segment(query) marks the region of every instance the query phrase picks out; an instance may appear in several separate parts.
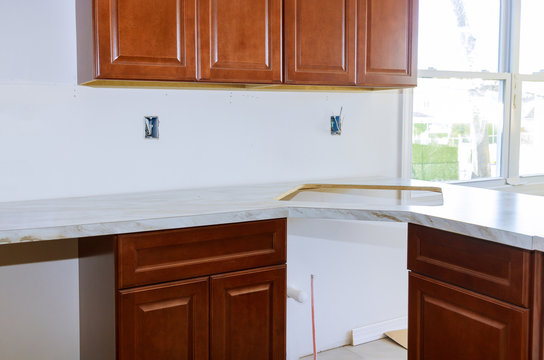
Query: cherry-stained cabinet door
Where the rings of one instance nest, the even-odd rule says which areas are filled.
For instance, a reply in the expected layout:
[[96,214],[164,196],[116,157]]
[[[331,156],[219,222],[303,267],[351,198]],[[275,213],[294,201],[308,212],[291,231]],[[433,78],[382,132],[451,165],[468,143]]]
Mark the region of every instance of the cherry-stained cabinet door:
[[211,336],[210,340],[211,360],[285,360],[286,342],[285,326],[286,322],[286,265],[270,267],[212,276],[211,285]]
[[192,360],[208,360],[209,348],[209,277],[190,280],[174,282],[119,291],[118,298],[118,360],[155,360],[159,359]]
[[358,0],[358,8],[357,12],[358,22],[358,52],[357,85],[366,86],[389,87],[398,87],[415,86],[417,82],[417,26],[418,0]]
[[342,85],[355,85],[356,71],[356,0],[285,0],[285,43],[286,83],[297,84]]
[[282,0],[199,0],[199,48],[200,70],[199,79],[204,81],[221,82],[271,83],[281,83],[282,79]]
[[96,78],[103,79],[169,80],[196,80],[196,0],[94,0],[94,6],[95,50],[95,70]]
[[408,360],[448,360],[475,359],[527,360],[529,347],[529,310],[432,279],[411,272],[409,280]]

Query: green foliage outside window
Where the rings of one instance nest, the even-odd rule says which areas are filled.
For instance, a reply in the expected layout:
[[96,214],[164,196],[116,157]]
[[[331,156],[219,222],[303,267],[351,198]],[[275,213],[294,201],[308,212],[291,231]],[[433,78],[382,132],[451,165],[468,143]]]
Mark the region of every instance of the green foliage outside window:
[[434,181],[442,181],[455,180],[459,179],[458,147],[435,144],[412,144],[412,177],[416,179]]

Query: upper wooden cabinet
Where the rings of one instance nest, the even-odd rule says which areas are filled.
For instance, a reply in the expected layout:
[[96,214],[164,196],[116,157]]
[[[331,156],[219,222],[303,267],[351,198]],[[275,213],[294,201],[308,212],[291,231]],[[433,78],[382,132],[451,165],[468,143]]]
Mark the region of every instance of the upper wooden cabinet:
[[415,86],[417,82],[417,28],[418,0],[358,0],[358,66],[357,85],[364,86],[402,87],[409,86]]
[[413,224],[408,224],[408,267],[411,271],[409,281],[408,360],[436,359],[447,360],[470,359],[501,359],[505,360],[542,359],[542,301],[543,297],[542,286],[542,253],[512,247],[471,237]]
[[303,84],[355,85],[356,76],[356,5],[355,0],[285,0],[285,39],[286,83]]
[[[81,19],[84,9],[90,10],[92,4],[93,22],[86,24],[92,28],[92,36],[79,27],[78,32],[78,57],[86,53],[94,53],[94,63],[85,63],[84,59],[79,59],[80,80],[87,81],[93,78],[102,79],[172,80],[196,80],[196,58],[195,54],[196,24],[195,18],[196,0],[93,0],[80,0],[78,4],[78,21],[86,22]],[[87,48],[92,48],[93,40],[96,45],[92,51]],[[89,18],[91,12],[87,11]]]
[[199,15],[199,43],[200,79],[209,81],[222,82],[282,83],[282,0],[200,0],[198,9]]
[[144,80],[213,83],[324,85],[375,88],[408,87],[416,85],[417,21],[418,0],[139,0],[76,0],[78,32],[78,83],[107,83],[99,80]]

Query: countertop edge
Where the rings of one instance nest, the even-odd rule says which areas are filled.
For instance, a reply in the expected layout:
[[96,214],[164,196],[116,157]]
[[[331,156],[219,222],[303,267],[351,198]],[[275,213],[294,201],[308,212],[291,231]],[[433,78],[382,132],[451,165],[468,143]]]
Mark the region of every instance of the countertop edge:
[[149,219],[118,221],[89,224],[68,225],[56,227],[0,231],[0,245],[96,236],[114,235],[139,232],[153,231],[251,221],[264,220],[276,218],[293,218],[364,221],[412,223],[486,240],[523,249],[544,251],[544,238],[484,226],[470,223],[423,214],[413,210],[330,208],[320,206],[287,206],[279,203],[278,207],[203,214]]

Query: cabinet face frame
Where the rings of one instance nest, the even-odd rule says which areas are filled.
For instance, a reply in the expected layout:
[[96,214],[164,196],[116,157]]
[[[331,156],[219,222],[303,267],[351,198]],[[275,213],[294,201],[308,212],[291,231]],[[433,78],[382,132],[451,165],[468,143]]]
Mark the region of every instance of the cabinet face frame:
[[[198,15],[199,21],[198,30],[199,70],[198,79],[202,81],[244,83],[282,83],[283,11],[283,0],[198,0]],[[262,5],[264,17],[261,22],[256,22],[255,27],[262,26],[262,29],[252,29],[252,32],[247,31],[242,35],[240,27],[241,19],[231,18],[223,15],[218,9],[220,5],[224,6],[228,4],[230,9],[236,8],[241,11],[249,6],[245,4]],[[255,54],[250,54],[251,43],[258,43],[259,35],[264,39],[263,53]],[[236,54],[237,41],[243,44],[249,43],[245,50],[246,54]],[[251,61],[238,59],[241,55],[254,56]],[[227,31],[218,31],[221,29],[233,29],[231,33]],[[230,34],[233,38],[229,39]]]
[[532,360],[539,360],[544,359],[544,283],[544,253],[535,250],[533,260],[533,272],[531,301],[530,336],[530,355]]
[[[288,84],[325,85],[355,85],[356,67],[356,0],[334,0],[336,4],[341,4],[342,8],[338,11],[342,14],[342,19],[327,19],[333,20],[342,27],[333,29],[341,34],[342,40],[340,53],[326,47],[326,42],[322,43],[320,36],[327,35],[315,33],[327,23],[318,19],[312,19],[317,12],[325,20],[330,14],[320,14],[323,10],[321,5],[329,5],[333,4],[332,0],[285,0],[285,55],[284,59],[286,72],[285,81]],[[308,27],[309,35],[302,33],[303,25]],[[330,62],[326,64],[321,61],[325,56]],[[310,43],[309,48],[304,48],[305,43]],[[330,36],[334,35],[331,31]]]
[[[417,47],[418,25],[418,0],[358,0],[357,16],[358,20],[357,60],[357,85],[362,86],[404,87],[417,86]],[[396,29],[392,32],[390,27],[400,23],[396,18],[405,16],[406,27]],[[400,56],[405,64],[398,66],[389,66],[396,62],[394,58]],[[375,12],[383,17],[374,20]],[[399,4],[404,5],[404,9],[397,8]],[[390,47],[396,43],[397,47]]]
[[[148,1],[146,8],[141,9],[133,5],[133,0],[78,0],[76,6],[78,25],[78,82],[85,82],[94,79],[155,80],[196,80],[196,0],[171,0],[158,2]],[[84,18],[85,11],[87,18],[92,12],[92,23]],[[142,43],[135,43],[131,40],[142,37]],[[94,64],[89,64],[88,56],[94,57]],[[168,21],[163,20],[164,12],[169,14]],[[131,16],[119,17],[120,11]],[[165,6],[153,12],[153,8],[161,5]],[[174,12],[169,11],[174,8]]]

